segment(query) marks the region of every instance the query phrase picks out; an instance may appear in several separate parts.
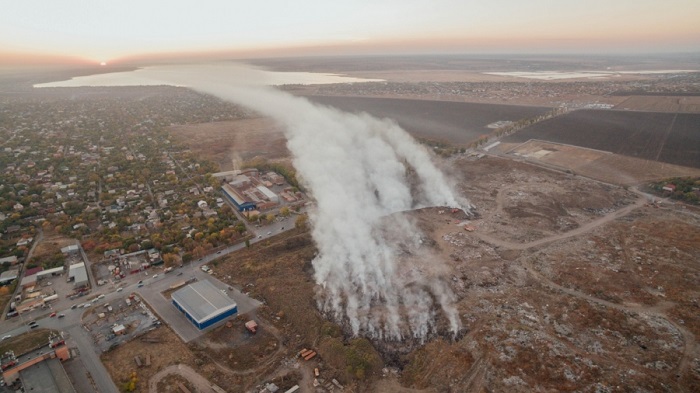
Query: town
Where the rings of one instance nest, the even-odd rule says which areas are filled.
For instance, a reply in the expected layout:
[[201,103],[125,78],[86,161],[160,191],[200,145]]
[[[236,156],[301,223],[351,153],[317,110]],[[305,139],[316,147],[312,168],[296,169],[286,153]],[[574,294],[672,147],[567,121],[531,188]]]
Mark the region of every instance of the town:
[[[82,324],[90,332],[83,343],[94,343],[79,350],[84,354],[93,351],[92,345],[104,352],[161,324],[158,319],[135,293],[122,290],[154,285],[158,276],[170,273],[179,281],[165,289],[187,288],[194,282],[227,292],[227,284],[211,284],[213,269],[204,263],[265,238],[295,226],[295,222],[285,223],[293,214],[297,225],[305,223],[303,212],[309,201],[292,178],[293,187],[281,174],[252,167],[218,173],[217,164],[195,157],[187,147],[174,141],[166,129],[172,124],[223,120],[244,117],[240,109],[210,97],[175,88],[157,88],[159,94],[148,93],[138,102],[129,95],[144,93],[139,88],[126,90],[125,95],[102,95],[86,89],[77,100],[69,100],[60,95],[3,102],[0,129],[4,141],[0,147],[0,306],[3,320],[29,332],[21,337],[5,334],[1,347],[16,347],[15,340],[36,342],[49,339],[51,351],[41,351],[39,357],[26,358],[26,354],[5,349],[2,361],[4,383],[12,383],[22,377],[26,389],[31,387],[32,364],[44,360],[71,358],[62,336],[85,334],[74,330]],[[227,298],[238,312],[250,309],[240,292]],[[200,326],[181,326],[181,334],[198,336]],[[89,307],[90,311],[77,321],[73,314]],[[62,390],[71,384],[58,377],[58,387]],[[180,279],[186,266],[193,266],[187,278]],[[36,323],[43,317],[55,324]],[[54,374],[58,365],[48,366]],[[185,321],[185,315],[173,314]]]

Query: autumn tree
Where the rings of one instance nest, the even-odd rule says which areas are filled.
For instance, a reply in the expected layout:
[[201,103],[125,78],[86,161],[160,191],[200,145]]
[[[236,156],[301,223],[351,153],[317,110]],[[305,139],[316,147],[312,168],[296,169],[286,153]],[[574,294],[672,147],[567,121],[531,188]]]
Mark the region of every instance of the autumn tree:
[[301,214],[303,215],[299,215],[295,221],[295,228],[301,229],[305,229],[307,227],[308,217],[306,214]]
[[288,217],[290,215],[290,211],[288,207],[285,206],[280,209],[280,215],[284,217]]

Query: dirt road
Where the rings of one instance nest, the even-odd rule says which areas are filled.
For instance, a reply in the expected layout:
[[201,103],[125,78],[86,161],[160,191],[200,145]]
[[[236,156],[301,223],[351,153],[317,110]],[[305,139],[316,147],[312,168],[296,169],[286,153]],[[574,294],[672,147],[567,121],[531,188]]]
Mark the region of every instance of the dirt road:
[[[594,229],[611,221],[624,216],[636,209],[643,206],[646,202],[646,198],[641,196],[636,202],[623,208],[610,213],[598,219],[585,224],[573,230],[563,233],[550,236],[530,242],[524,243],[519,243],[502,240],[480,232],[474,232],[475,235],[485,242],[501,247],[514,250],[524,250],[576,236],[586,233]],[[496,209],[497,212],[502,210],[502,198],[497,198],[498,205]]]
[[194,385],[194,389],[199,393],[217,393],[211,386],[208,380],[186,365],[173,365],[168,367],[167,367],[156,374],[149,380],[149,393],[157,393],[157,385],[162,379],[171,374],[180,375]]
[[[526,258],[520,258],[523,265],[528,268],[529,274],[541,284],[552,289],[602,306],[624,311],[631,312],[644,316],[661,318],[665,320],[677,330],[682,337],[684,346],[682,356],[676,368],[676,373],[680,375],[687,370],[694,355],[697,351],[698,344],[693,334],[681,325],[673,321],[664,311],[672,306],[666,302],[656,306],[628,305],[615,303],[588,295],[579,291],[559,285],[537,272],[534,266],[528,262]],[[580,235],[591,231],[614,220],[625,216],[646,204],[649,196],[637,190],[631,190],[638,195],[638,199],[632,204],[608,214],[596,220],[592,221],[566,233],[558,234],[534,241],[525,243],[516,243],[494,238],[486,234],[475,232],[476,236],[482,240],[496,246],[514,250],[524,250]],[[503,199],[500,192],[497,198],[497,207],[495,211],[500,212],[502,208]]]

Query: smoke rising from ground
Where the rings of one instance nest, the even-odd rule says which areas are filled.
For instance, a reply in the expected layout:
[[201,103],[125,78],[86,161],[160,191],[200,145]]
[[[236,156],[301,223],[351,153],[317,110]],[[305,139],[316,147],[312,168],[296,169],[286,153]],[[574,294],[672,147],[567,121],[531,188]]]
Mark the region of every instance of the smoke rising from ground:
[[[321,288],[318,299],[320,309],[337,319],[349,323],[354,334],[363,334],[382,339],[399,340],[408,336],[423,339],[436,329],[436,313],[443,313],[452,332],[457,332],[461,324],[454,305],[455,298],[448,285],[441,278],[422,275],[418,269],[408,269],[398,264],[400,257],[399,243],[414,250],[420,248],[420,234],[415,225],[398,212],[426,206],[443,206],[468,208],[468,202],[457,197],[444,176],[432,162],[429,153],[394,122],[374,118],[366,114],[352,114],[313,104],[305,99],[253,83],[225,68],[213,67],[203,73],[201,67],[180,66],[159,72],[157,78],[189,87],[244,106],[274,119],[283,125],[295,167],[317,203],[310,215],[313,237],[319,252],[313,263],[316,281]],[[423,255],[425,265],[438,263]],[[410,169],[413,179],[410,185],[407,173]]]

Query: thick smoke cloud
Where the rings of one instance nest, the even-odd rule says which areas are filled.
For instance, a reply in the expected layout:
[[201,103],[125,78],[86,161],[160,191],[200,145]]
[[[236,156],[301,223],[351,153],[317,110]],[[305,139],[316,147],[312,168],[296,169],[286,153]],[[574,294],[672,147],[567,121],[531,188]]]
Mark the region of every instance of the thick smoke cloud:
[[[458,332],[460,322],[454,303],[454,295],[439,275],[424,275],[416,266],[402,266],[399,245],[420,251],[421,236],[416,227],[402,215],[395,213],[425,206],[441,206],[468,208],[468,202],[456,197],[444,176],[433,163],[429,154],[395,123],[374,118],[366,114],[350,114],[313,104],[306,100],[254,83],[237,73],[231,74],[230,69],[214,67],[202,73],[202,68],[181,66],[158,71],[157,77],[240,104],[274,119],[283,125],[295,167],[317,203],[310,215],[313,237],[319,252],[313,263],[316,281],[320,289],[318,296],[319,308],[337,320],[349,323],[355,335],[363,334],[381,339],[398,340],[411,336],[422,339],[436,329],[436,313],[443,313],[452,332]],[[426,265],[435,264],[426,253],[423,261]]]

